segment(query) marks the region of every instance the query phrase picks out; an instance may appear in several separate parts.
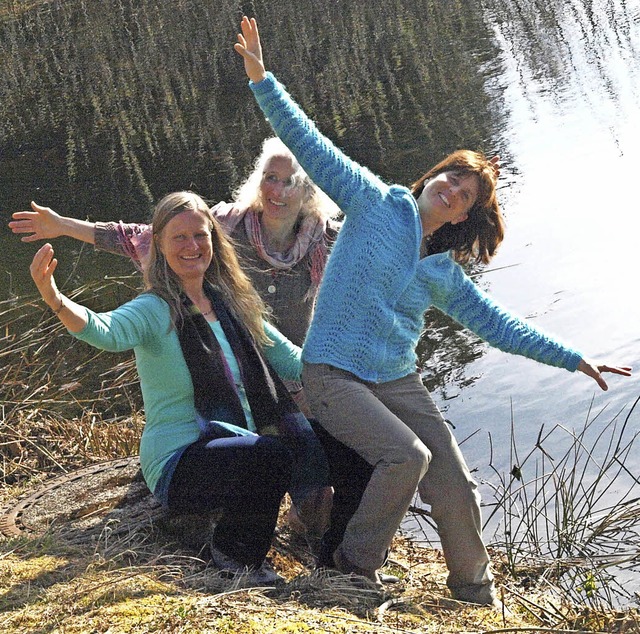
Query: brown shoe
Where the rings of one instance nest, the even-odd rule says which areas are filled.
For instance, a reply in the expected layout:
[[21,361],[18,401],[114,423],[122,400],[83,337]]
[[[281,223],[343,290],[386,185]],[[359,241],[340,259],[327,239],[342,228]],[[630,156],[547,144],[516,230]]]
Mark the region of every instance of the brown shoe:
[[339,546],[333,553],[333,559],[336,569],[344,574],[349,574],[361,576],[373,583],[378,590],[383,590],[383,585],[377,570],[365,569],[353,564],[343,553]]
[[[304,526],[307,536],[311,538],[319,539],[325,534],[329,527],[330,523],[330,518],[333,501],[333,489],[329,486],[325,486],[317,489],[310,494],[299,504],[295,508],[297,519]],[[293,516],[293,512],[289,515]]]

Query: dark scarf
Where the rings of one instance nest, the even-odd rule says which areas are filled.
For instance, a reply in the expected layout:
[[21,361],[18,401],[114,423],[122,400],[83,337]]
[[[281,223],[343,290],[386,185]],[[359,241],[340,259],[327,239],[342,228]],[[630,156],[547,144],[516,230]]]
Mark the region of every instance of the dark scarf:
[[[247,329],[228,309],[221,293],[205,280],[204,288],[238,363],[244,387],[258,434],[281,436],[294,456],[294,469],[290,494],[294,503],[299,503],[313,490],[328,484],[328,467],[323,450],[308,421],[298,409],[281,380],[261,353]],[[194,385],[195,407],[200,419],[203,438],[216,438],[235,434],[219,423],[227,423],[247,429],[245,414],[229,367],[211,326],[188,298],[184,295],[183,303],[187,316],[178,320],[177,329],[180,345]]]

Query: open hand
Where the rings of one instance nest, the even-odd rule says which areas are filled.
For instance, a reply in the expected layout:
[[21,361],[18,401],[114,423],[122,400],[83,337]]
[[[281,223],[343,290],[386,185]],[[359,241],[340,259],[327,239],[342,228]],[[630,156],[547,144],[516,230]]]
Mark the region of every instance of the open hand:
[[29,234],[21,238],[21,242],[31,242],[44,239],[52,239],[63,235],[63,228],[59,214],[47,207],[42,207],[31,201],[31,207],[34,211],[20,211],[12,214],[13,220],[7,224],[14,234]]
[[608,386],[602,375],[603,372],[609,372],[624,376],[631,376],[631,372],[632,368],[628,366],[616,366],[600,363],[596,361],[587,359],[582,359],[577,369],[595,380],[603,391],[608,390]]
[[43,299],[51,308],[56,309],[60,301],[60,296],[53,275],[58,263],[54,255],[52,244],[46,243],[36,253],[30,266],[30,273]]
[[246,73],[250,80],[257,83],[263,80],[266,74],[257,23],[255,19],[244,16],[241,22],[241,27],[242,33],[237,35],[238,43],[234,44],[234,50],[243,57]]

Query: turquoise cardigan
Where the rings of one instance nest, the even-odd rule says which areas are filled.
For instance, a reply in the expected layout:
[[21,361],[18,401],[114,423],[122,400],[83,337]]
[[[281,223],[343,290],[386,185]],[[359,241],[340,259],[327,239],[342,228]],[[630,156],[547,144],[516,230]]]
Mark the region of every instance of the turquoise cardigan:
[[565,345],[498,305],[475,285],[448,253],[419,258],[422,229],[417,204],[409,189],[398,185],[387,185],[378,177],[349,158],[321,133],[270,72],[262,82],[249,84],[257,101],[276,133],[292,151],[309,175],[343,210],[345,219],[327,266],[318,297],[315,314],[304,344],[302,356],[304,362],[329,364],[348,371],[367,381],[384,382],[400,378],[415,370],[417,364],[416,347],[424,326],[424,313],[432,304],[491,344],[504,351],[525,356],[543,363],[575,371],[582,357],[579,352]]
[[[193,385],[176,332],[171,326],[169,306],[164,300],[151,293],[144,293],[111,312],[97,313],[85,308],[88,322],[82,332],[70,334],[100,349],[117,352],[133,349],[143,398],[146,422],[140,443],[140,461],[144,478],[151,491],[155,491],[166,464],[175,453],[198,440],[200,431],[196,418]],[[263,348],[264,355],[283,379],[299,380],[301,369],[300,350],[269,324],[265,324],[266,331],[274,345]]]

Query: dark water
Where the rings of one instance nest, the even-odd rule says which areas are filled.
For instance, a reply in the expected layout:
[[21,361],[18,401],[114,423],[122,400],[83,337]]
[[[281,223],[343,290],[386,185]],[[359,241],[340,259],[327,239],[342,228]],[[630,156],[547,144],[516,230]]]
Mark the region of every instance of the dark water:
[[[190,188],[213,200],[226,199],[247,171],[269,129],[254,103],[232,46],[242,12],[258,16],[268,65],[328,135],[350,154],[388,180],[408,184],[449,151],[465,146],[502,156],[500,199],[508,222],[507,239],[489,270],[476,278],[500,302],[592,356],[640,368],[640,313],[634,259],[640,227],[637,186],[640,149],[640,2],[636,0],[514,0],[349,2],[298,0],[295,10],[283,10],[282,3],[179,0],[67,0],[20,11],[18,2],[0,10],[0,205],[5,219],[33,199],[63,213],[97,219],[145,220],[153,200],[171,190]],[[421,349],[425,376],[463,445],[469,463],[483,483],[511,470],[535,443],[541,429],[556,429],[542,447],[551,456],[572,446],[572,432],[597,416],[581,445],[594,450],[584,479],[594,480],[607,450],[593,444],[614,418],[623,444],[633,442],[640,416],[630,408],[640,393],[637,379],[610,378],[610,391],[603,393],[589,379],[491,350],[441,316],[432,313]],[[22,245],[5,229],[0,229],[0,300],[22,301],[33,289],[26,269],[35,247]],[[84,249],[77,263],[78,245],[61,240],[61,274],[68,287],[130,270],[128,263]],[[603,506],[640,493],[632,476],[607,488]],[[624,460],[630,474],[640,472],[638,451],[629,451]],[[491,499],[495,485],[482,484],[484,500]],[[105,302],[134,292],[121,288]]]

